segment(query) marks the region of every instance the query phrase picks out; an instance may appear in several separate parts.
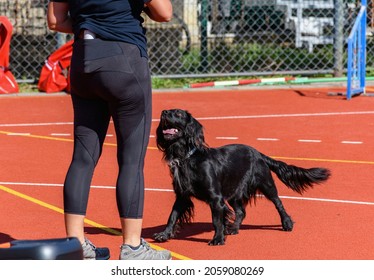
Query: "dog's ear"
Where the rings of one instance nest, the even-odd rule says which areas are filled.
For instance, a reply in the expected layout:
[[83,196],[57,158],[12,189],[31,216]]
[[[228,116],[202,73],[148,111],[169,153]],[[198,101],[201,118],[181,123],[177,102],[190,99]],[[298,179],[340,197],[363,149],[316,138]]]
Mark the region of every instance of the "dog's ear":
[[166,145],[166,143],[163,136],[163,133],[161,125],[159,125],[156,130],[156,142],[157,146],[160,151],[165,151]]
[[205,142],[202,123],[198,122],[195,118],[193,118],[191,114],[187,112],[188,117],[185,134],[188,139],[189,143],[193,146],[200,147],[205,146]]

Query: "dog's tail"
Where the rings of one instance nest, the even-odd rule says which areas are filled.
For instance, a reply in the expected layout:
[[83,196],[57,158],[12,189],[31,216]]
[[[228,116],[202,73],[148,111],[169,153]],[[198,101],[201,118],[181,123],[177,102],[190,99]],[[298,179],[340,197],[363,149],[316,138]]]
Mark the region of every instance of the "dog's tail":
[[285,185],[289,187],[293,190],[301,194],[309,188],[313,187],[314,184],[318,184],[322,183],[328,179],[331,174],[330,170],[323,168],[311,168],[307,169],[292,165],[289,165],[281,161],[275,160],[267,156],[262,154],[262,156],[266,163],[269,167]]

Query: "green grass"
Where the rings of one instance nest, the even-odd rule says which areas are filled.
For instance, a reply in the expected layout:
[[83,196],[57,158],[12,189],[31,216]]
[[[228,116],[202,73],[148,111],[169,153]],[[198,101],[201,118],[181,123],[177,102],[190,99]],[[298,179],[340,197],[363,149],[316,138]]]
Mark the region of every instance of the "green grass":
[[[171,79],[163,78],[152,78],[152,89],[182,89],[187,87],[191,84],[196,83],[208,82],[217,81],[226,81],[237,80],[250,79],[271,78],[275,78],[280,76],[268,76],[264,77],[254,76],[250,77],[246,76],[240,76],[236,77],[226,77],[194,78],[175,78]],[[39,92],[37,84],[24,83],[19,83],[20,93],[34,93]],[[313,75],[309,78],[328,78],[334,76],[326,74],[324,75]]]
[[17,84],[19,85],[19,89],[20,93],[32,93],[39,92],[37,85],[38,84],[22,83]]

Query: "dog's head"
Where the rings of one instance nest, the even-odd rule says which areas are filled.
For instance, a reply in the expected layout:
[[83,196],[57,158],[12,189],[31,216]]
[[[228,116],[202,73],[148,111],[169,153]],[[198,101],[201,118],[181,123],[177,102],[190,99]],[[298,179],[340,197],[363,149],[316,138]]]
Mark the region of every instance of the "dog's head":
[[206,146],[204,139],[203,126],[187,111],[180,109],[163,110],[160,117],[160,122],[156,132],[157,136],[157,146],[161,151],[165,151],[173,145],[178,145],[178,148],[185,150],[193,148],[201,148]]

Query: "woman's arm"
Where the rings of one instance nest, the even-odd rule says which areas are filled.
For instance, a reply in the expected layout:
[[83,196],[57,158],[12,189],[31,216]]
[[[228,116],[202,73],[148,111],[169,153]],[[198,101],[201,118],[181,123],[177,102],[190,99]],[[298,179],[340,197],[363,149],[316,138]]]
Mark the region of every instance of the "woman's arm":
[[152,20],[159,22],[167,22],[171,20],[172,18],[173,10],[172,5],[170,0],[151,0],[145,4],[144,11]]
[[47,17],[48,26],[50,30],[66,33],[71,33],[73,32],[71,19],[69,15],[69,7],[67,2],[49,2],[48,6]]

